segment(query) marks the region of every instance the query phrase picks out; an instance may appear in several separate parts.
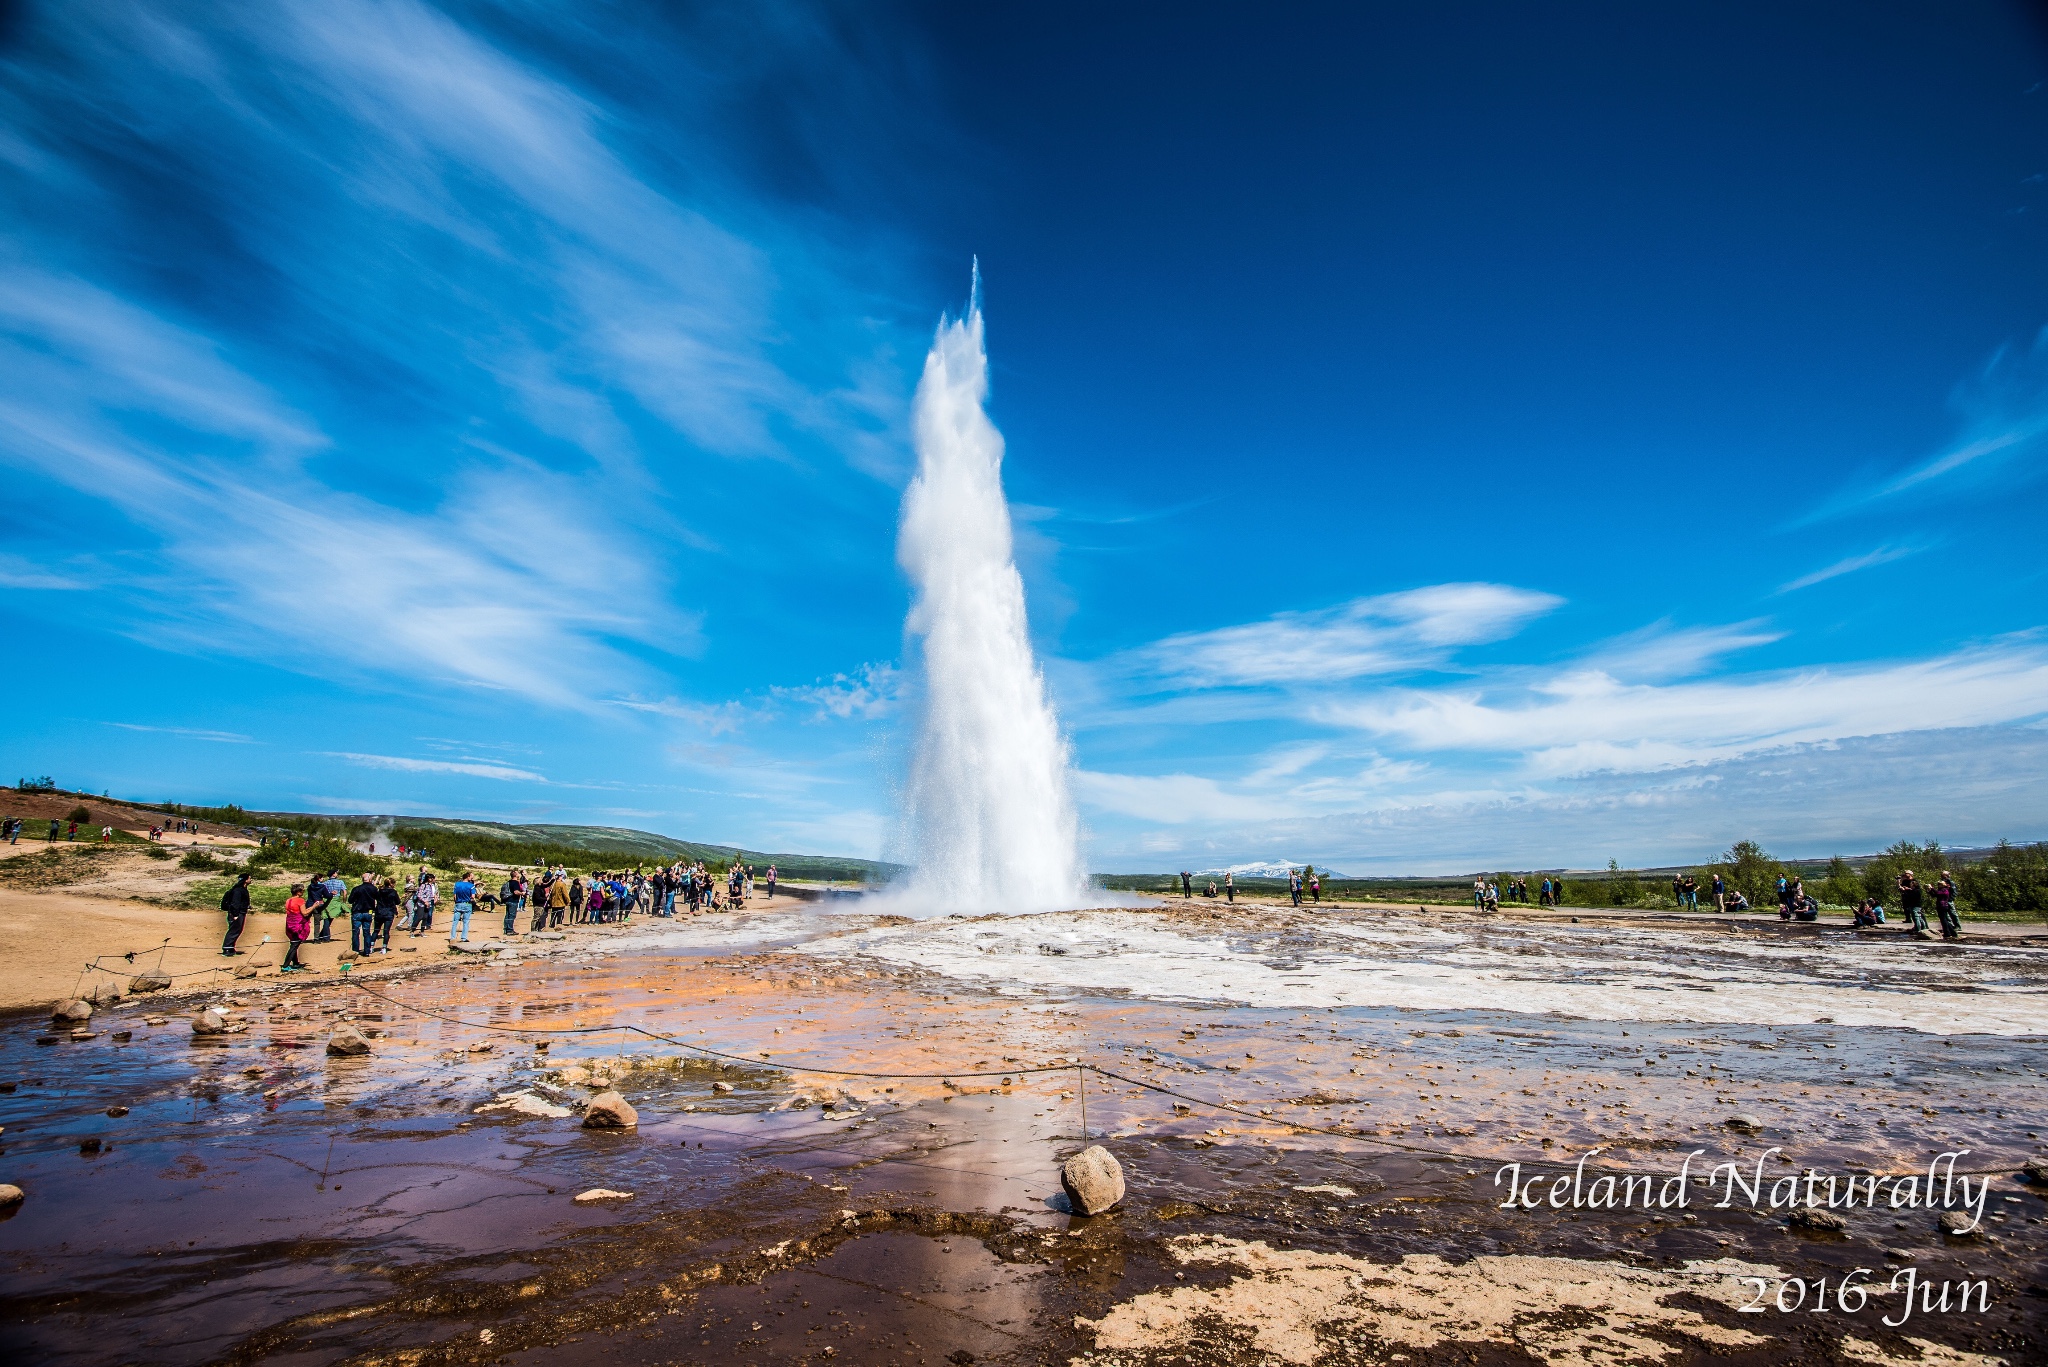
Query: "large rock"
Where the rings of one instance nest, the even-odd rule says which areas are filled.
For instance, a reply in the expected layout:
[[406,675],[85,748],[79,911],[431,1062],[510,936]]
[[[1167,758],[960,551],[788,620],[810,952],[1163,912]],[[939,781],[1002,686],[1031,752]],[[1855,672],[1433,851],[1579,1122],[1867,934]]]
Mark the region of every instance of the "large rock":
[[2025,1161],[2021,1174],[2022,1180],[2036,1185],[2048,1186],[2048,1156],[2034,1156]]
[[1972,1215],[1964,1211],[1956,1210],[1943,1212],[1938,1219],[1938,1226],[1944,1236],[1955,1238],[1967,1238],[1977,1236],[1981,1231],[1981,1227]]
[[1763,1129],[1763,1123],[1758,1117],[1745,1113],[1737,1113],[1727,1117],[1724,1123],[1727,1127],[1747,1133],[1757,1133]]
[[347,1057],[366,1055],[371,1052],[371,1043],[354,1025],[345,1023],[337,1026],[330,1036],[325,1050],[329,1055]]
[[194,1036],[207,1036],[218,1035],[227,1031],[228,1021],[224,1014],[217,1009],[207,1008],[193,1017],[191,1029]]
[[90,1019],[94,1012],[94,1007],[90,1002],[82,999],[70,999],[59,1002],[54,1006],[51,1014],[53,1021],[82,1023]]
[[174,984],[170,975],[156,970],[151,970],[137,974],[129,980],[128,989],[131,993],[141,994],[168,989]]
[[1849,1225],[1845,1217],[1833,1211],[1818,1208],[1802,1207],[1794,1210],[1788,1218],[1788,1224],[1794,1227],[1817,1231],[1842,1233],[1848,1231]]
[[617,1091],[606,1091],[593,1097],[588,1104],[583,1124],[585,1128],[600,1129],[629,1129],[637,1127],[637,1112]]
[[1075,1214],[1093,1215],[1114,1207],[1125,1196],[1125,1183],[1119,1164],[1113,1155],[1100,1146],[1092,1146],[1066,1159],[1061,1168],[1061,1182]]
[[515,1114],[545,1118],[563,1118],[571,1113],[568,1107],[556,1105],[530,1091],[523,1090],[509,1093],[501,1093],[496,1101],[476,1107],[475,1113],[510,1112]]
[[9,1210],[20,1205],[25,1199],[24,1192],[19,1187],[9,1184],[0,1184],[0,1210]]

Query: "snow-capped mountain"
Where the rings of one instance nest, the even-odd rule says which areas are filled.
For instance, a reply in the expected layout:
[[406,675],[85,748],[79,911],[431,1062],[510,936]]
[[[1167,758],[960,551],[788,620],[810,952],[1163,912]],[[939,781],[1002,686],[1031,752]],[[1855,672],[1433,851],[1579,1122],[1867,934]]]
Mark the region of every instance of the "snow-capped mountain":
[[[1291,870],[1300,870],[1309,866],[1306,862],[1264,861],[1222,868],[1198,871],[1197,877],[1219,877],[1227,872],[1237,877],[1276,878],[1286,878]],[[1339,879],[1347,876],[1325,865],[1317,864],[1315,868],[1318,875],[1325,879]]]

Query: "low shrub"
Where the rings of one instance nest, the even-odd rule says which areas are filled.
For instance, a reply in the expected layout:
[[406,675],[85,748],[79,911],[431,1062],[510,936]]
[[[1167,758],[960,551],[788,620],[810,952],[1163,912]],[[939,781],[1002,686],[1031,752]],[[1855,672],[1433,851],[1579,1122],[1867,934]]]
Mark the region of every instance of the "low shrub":
[[189,871],[217,871],[228,867],[227,863],[204,849],[196,847],[187,851],[179,862],[180,868]]

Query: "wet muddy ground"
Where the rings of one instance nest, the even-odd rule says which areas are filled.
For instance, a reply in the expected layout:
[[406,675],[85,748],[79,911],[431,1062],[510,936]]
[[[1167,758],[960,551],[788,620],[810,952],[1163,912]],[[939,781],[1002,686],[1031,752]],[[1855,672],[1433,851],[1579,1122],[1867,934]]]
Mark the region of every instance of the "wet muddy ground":
[[[906,925],[856,917],[731,920],[572,940],[515,965],[433,967],[364,985],[262,982],[224,995],[242,1032],[195,1040],[188,1001],[147,1000],[99,1014],[76,1041],[24,1016],[0,1031],[0,1177],[28,1194],[0,1231],[0,1349],[20,1362],[1320,1363],[2048,1361],[2048,1188],[1995,1176],[1980,1231],[1949,1238],[1930,1209],[1856,1209],[1842,1231],[1792,1229],[1782,1210],[1718,1209],[1697,1193],[1685,1211],[1501,1210],[1500,1165],[1569,1165],[1597,1145],[1590,1169],[1668,1174],[1734,1159],[1779,1174],[1919,1171],[1940,1151],[1971,1150],[1960,1166],[2018,1168],[2048,1128],[2037,957],[1878,961],[1861,991],[1914,1012],[1934,972],[2005,1026],[1956,1032],[1790,1018],[1766,1025],[1651,1018],[1652,966],[1630,959],[1599,1019],[1560,1014],[1543,984],[1447,992],[1444,1010],[1372,1000],[1374,967],[1357,969],[1343,1004],[1277,990],[1355,930],[1329,918],[1231,927],[1123,912],[1125,937],[1228,934],[1238,960],[1266,964],[1276,990],[1171,994],[1130,961],[1120,990],[1104,965],[1056,974],[1102,944],[1033,918]],[[1987,1282],[1988,1308],[1900,1316],[1897,1293],[1872,1295],[1866,1308],[1745,1312],[1753,1276],[1812,1284],[1866,1267],[1877,1287],[1910,1266],[1920,1280]],[[1492,926],[1431,954],[1374,938],[1371,955],[1405,954],[1411,974],[1519,972],[1531,944],[1571,966],[1600,950]],[[1056,1164],[1082,1144],[1086,1130],[1122,1161],[1130,1193],[1118,1210],[1087,1220],[1066,1214]],[[575,1106],[612,1084],[640,1110],[635,1132],[583,1130]],[[1053,970],[984,972],[992,927]],[[368,1058],[328,1057],[326,1034],[344,1016],[377,1036]],[[1839,959],[1826,970],[1830,995],[1858,990]],[[1771,961],[1752,976],[1791,980],[1790,961]],[[820,1068],[932,1077],[833,1077]],[[1083,1058],[1127,1081],[1062,1067]],[[594,1187],[631,1199],[575,1203]]]

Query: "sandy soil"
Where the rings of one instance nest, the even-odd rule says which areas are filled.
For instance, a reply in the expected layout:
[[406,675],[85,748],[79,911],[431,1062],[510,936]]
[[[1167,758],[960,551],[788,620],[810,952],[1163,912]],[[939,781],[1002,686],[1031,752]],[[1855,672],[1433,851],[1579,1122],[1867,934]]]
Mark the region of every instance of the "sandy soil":
[[[185,905],[188,888],[224,874],[180,871],[175,861],[152,860],[135,847],[119,847],[80,861],[90,874],[73,883],[26,887],[0,879],[0,946],[0,1011],[44,1008],[74,996],[105,1000],[120,997],[136,974],[148,969],[172,975],[181,993],[250,980],[275,980],[286,948],[282,914],[257,912],[247,918],[235,958],[220,954],[226,919],[219,910]],[[414,936],[394,929],[390,953],[367,956],[349,967],[353,977],[382,977],[448,957],[446,905],[437,916],[437,932]],[[349,924],[345,917],[334,922],[332,942],[302,945],[300,960],[309,970],[300,980],[337,977],[348,950]],[[471,942],[502,938],[502,913],[479,912],[472,922]],[[787,896],[753,901],[755,910],[793,910],[801,903]],[[578,937],[616,933],[609,927],[565,928]],[[268,882],[301,882],[305,874],[272,874]],[[60,842],[57,847],[67,862],[77,856]],[[518,918],[522,934],[530,924],[530,912]]]

